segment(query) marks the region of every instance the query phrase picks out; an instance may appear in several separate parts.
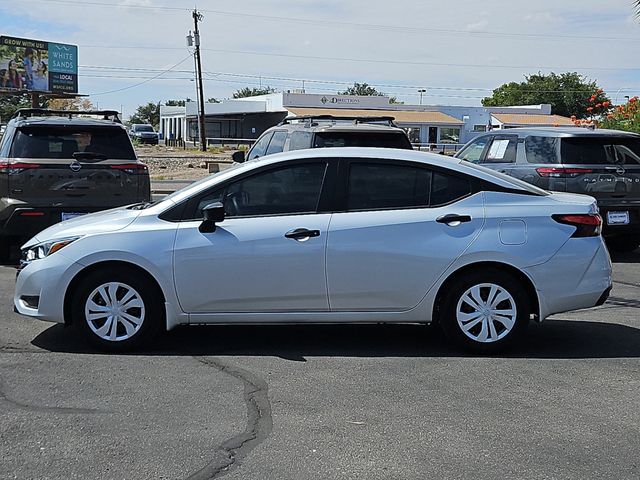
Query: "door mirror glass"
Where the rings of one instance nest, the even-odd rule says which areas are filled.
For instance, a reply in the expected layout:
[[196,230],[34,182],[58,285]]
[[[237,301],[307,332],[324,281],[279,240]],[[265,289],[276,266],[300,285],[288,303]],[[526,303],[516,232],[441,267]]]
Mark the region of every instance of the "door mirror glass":
[[222,222],[225,217],[224,205],[220,202],[215,202],[204,207],[203,211],[204,219],[199,228],[200,233],[211,233],[215,231],[216,227],[216,223]]
[[234,152],[232,155],[232,160],[237,163],[241,163],[245,162],[245,152],[242,150],[241,150]]

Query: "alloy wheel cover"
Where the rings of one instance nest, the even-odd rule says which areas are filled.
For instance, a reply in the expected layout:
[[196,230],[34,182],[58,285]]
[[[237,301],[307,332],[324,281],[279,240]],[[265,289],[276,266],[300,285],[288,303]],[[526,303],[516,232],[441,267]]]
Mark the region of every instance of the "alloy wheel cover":
[[493,343],[506,337],[514,328],[517,318],[517,311],[515,299],[505,288],[493,283],[483,283],[472,286],[460,296],[456,309],[456,318],[458,326],[465,335],[472,340],[479,343]]
[[85,319],[93,333],[103,340],[111,342],[123,341],[131,338],[140,330],[145,318],[145,307],[141,295],[132,287],[122,282],[107,282],[94,289],[88,297],[85,303]]

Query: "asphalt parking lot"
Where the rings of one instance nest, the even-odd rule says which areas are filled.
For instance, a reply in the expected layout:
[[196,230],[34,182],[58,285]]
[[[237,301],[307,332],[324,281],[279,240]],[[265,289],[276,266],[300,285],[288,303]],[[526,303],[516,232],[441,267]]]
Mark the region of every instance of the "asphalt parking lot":
[[603,307],[559,315],[541,325],[531,325],[527,344],[505,357],[473,357],[449,347],[436,329],[419,325],[183,327],[163,336],[152,350],[140,354],[106,355],[88,349],[71,329],[27,319],[11,312],[15,270],[0,266],[0,479],[200,479],[224,477],[230,479],[638,479],[640,474],[640,252],[615,258],[613,295]]

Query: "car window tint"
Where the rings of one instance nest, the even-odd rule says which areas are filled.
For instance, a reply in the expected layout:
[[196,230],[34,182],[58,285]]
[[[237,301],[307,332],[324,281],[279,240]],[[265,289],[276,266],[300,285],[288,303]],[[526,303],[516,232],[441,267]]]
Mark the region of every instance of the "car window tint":
[[347,210],[356,210],[411,207],[427,206],[429,201],[429,192],[431,176],[431,172],[425,169],[396,165],[354,163],[350,166],[348,183],[347,204]]
[[640,165],[640,140],[635,138],[613,137],[604,136],[599,138],[587,137],[583,137],[563,138],[561,142],[561,155],[562,163],[567,164],[615,164]]
[[485,158],[484,162],[489,163],[514,163],[516,159],[517,140],[513,139],[495,138],[491,144]]
[[444,173],[434,172],[431,187],[431,192],[430,205],[435,206],[447,204],[471,194],[471,185],[468,179],[463,178]]
[[326,162],[313,163],[290,166],[257,174],[229,185],[225,192],[224,199],[225,210],[228,216],[247,216],[310,213],[316,212],[326,168]]
[[482,137],[476,140],[468,146],[457,157],[472,163],[476,163],[480,161],[483,152],[485,148],[491,137],[487,136],[488,137]]
[[201,219],[204,217],[203,213],[203,209],[207,206],[213,203],[218,202],[222,202],[224,190],[220,189],[213,192],[206,194],[198,199],[196,205],[195,214],[191,216],[196,219]]
[[557,157],[557,138],[534,136],[530,136],[525,139],[525,147],[527,162],[536,164],[559,163]]
[[276,131],[273,135],[266,152],[266,155],[274,154],[275,153],[279,153],[283,151],[285,142],[287,137],[287,131]]
[[18,129],[11,148],[10,156],[18,158],[35,158],[74,159],[73,154],[77,152],[95,153],[104,155],[110,159],[120,159],[135,160],[136,158],[131,142],[125,130],[119,127],[105,127],[77,126],[71,125],[62,127],[45,125],[36,127],[23,127]]
[[306,149],[311,148],[311,144],[313,133],[306,131],[293,131],[290,138],[289,151],[295,150]]
[[273,134],[272,132],[269,132],[264,135],[256,142],[251,150],[248,155],[247,160],[251,160],[265,155],[266,150],[269,143]]
[[381,132],[318,132],[315,136],[314,147],[318,148],[329,147],[365,147],[388,148],[413,149],[405,132]]

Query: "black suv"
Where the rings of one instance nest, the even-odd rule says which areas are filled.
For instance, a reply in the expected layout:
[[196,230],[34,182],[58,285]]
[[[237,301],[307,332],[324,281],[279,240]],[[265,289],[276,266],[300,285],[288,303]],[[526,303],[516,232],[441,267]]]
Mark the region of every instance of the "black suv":
[[548,190],[585,194],[595,197],[604,220],[603,232],[610,247],[623,251],[632,251],[640,245],[640,135],[615,130],[594,130],[576,127],[550,127],[546,128],[518,128],[495,131],[475,138],[457,153],[456,157],[494,169]]
[[150,201],[150,182],[147,166],[138,161],[130,140],[115,111],[70,112],[39,109],[23,109],[17,111],[8,124],[0,145],[0,259],[5,262],[17,252],[17,246],[48,226],[79,215],[133,203]]
[[239,163],[267,155],[294,150],[329,147],[373,147],[413,149],[406,132],[393,123],[394,117],[348,117],[325,115],[309,116],[288,117],[278,125],[270,128],[263,133],[252,146],[247,155],[242,151],[235,152],[233,156],[234,161]]

